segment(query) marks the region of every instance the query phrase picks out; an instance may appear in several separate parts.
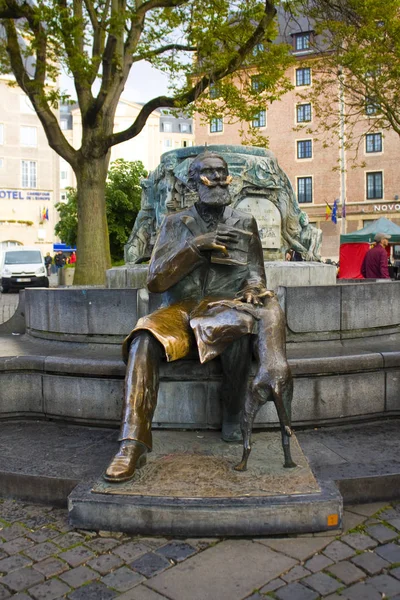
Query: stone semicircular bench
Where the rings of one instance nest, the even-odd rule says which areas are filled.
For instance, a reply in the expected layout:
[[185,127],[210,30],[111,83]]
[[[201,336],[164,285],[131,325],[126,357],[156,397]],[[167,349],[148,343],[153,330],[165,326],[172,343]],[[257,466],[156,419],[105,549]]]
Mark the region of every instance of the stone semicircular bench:
[[[139,317],[159,306],[160,299],[142,289],[59,288],[55,289],[29,289],[22,293],[16,315],[0,327],[0,419],[15,418],[37,418],[56,419],[99,426],[118,425],[121,413],[125,367],[121,359],[120,343]],[[294,378],[293,425],[312,426],[400,414],[400,282],[389,282],[382,287],[380,283],[279,288],[278,294],[287,319],[287,351]],[[218,397],[221,375],[218,359],[202,366],[197,360],[183,360],[163,365],[161,371],[159,400],[154,419],[154,428],[219,428],[222,421]],[[269,402],[258,414],[256,427],[276,427],[278,422],[274,406]]]

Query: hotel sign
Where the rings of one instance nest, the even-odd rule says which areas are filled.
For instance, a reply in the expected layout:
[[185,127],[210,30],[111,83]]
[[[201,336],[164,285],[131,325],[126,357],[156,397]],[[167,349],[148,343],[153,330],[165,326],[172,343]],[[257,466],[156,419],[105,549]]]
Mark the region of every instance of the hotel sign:
[[400,204],[380,204],[378,205],[374,205],[374,212],[393,212],[395,211],[400,212]]
[[51,192],[47,191],[33,190],[25,189],[15,190],[0,188],[0,200],[4,199],[9,200],[17,200],[38,201],[42,202],[51,201]]

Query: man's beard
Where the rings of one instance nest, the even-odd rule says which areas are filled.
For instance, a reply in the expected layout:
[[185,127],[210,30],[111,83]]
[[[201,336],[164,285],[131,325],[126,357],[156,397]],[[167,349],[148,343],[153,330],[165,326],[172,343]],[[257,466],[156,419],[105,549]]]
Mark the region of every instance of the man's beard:
[[208,206],[217,207],[226,206],[231,203],[231,197],[228,188],[223,186],[217,185],[211,187],[207,187],[201,184],[200,183],[199,190],[199,196],[200,202]]

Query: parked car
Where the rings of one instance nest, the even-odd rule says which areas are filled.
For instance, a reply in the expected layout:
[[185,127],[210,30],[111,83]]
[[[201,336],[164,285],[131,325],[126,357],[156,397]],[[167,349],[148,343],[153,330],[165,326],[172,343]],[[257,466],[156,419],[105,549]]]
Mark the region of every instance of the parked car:
[[7,293],[12,289],[22,289],[28,287],[49,287],[49,280],[46,274],[46,270],[43,255],[40,249],[22,246],[3,250],[0,260],[1,281],[1,285],[3,293]]

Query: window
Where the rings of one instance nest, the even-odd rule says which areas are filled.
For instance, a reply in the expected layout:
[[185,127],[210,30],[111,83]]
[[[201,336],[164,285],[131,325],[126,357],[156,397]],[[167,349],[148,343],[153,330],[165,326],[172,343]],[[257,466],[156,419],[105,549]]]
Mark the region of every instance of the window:
[[382,172],[373,172],[366,174],[367,180],[367,199],[383,199],[383,176]]
[[309,68],[298,68],[300,69],[296,69],[296,86],[301,86],[310,85],[311,83],[311,69]]
[[216,83],[210,83],[209,90],[209,95],[210,99],[215,99],[219,97],[220,95],[220,91]]
[[20,141],[22,146],[31,147],[37,147],[37,127],[21,126],[20,129]]
[[366,153],[382,152],[382,134],[380,133],[375,133],[373,134],[366,134]]
[[311,105],[312,104],[309,103],[305,104],[297,105],[296,109],[297,115],[297,122],[299,123],[306,122],[310,122],[311,120]]
[[365,111],[365,113],[369,116],[373,116],[379,113],[380,111],[380,105],[372,98],[366,98]]
[[307,33],[300,33],[295,35],[294,38],[294,47],[295,51],[302,51],[310,49],[311,36],[310,32],[305,32]]
[[253,54],[253,56],[257,56],[259,53],[264,51],[264,45],[261,43],[259,43],[255,45],[252,52]]
[[164,147],[169,148],[173,147],[172,146],[172,140],[170,139],[165,139],[164,142]]
[[212,118],[210,122],[210,131],[211,133],[222,132],[223,130],[223,122],[222,118]]
[[303,140],[297,142],[297,158],[300,159],[312,158],[312,140]]
[[186,123],[181,123],[179,127],[180,127],[180,132],[183,133],[190,133],[191,129],[191,128],[190,124]]
[[60,126],[61,130],[68,130],[68,118],[61,118],[60,121]]
[[256,114],[252,122],[252,126],[255,128],[259,128],[267,126],[266,125],[266,110],[262,110]]
[[297,180],[297,187],[298,203],[311,203],[313,199],[312,190],[312,177],[299,177]]
[[260,77],[258,76],[253,76],[251,79],[251,85],[252,91],[259,92],[260,92],[264,91],[265,87],[265,83],[261,81]]
[[21,164],[22,168],[22,188],[37,188],[37,163],[34,161],[27,161],[23,160]]
[[1,122],[0,124],[0,145],[3,145],[4,143],[4,126]]
[[172,123],[165,122],[162,124],[162,128],[164,132],[172,132]]
[[4,164],[4,159],[2,158],[0,158],[0,169],[3,168]]

